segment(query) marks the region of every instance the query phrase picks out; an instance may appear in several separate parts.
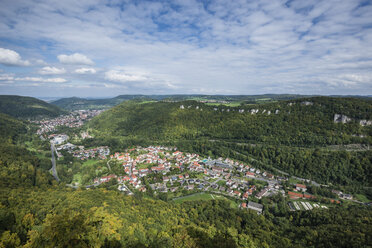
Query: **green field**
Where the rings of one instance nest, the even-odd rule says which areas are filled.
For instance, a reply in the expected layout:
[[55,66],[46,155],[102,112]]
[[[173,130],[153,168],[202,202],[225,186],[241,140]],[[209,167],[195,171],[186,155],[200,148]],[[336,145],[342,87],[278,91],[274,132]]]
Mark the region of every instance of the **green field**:
[[355,196],[357,200],[367,203],[372,201],[370,200],[364,195],[360,194],[356,194]]
[[85,161],[84,162],[82,166],[84,167],[87,166],[90,166],[95,164],[100,161],[98,160],[90,159]]
[[172,200],[176,203],[182,203],[188,201],[208,200],[226,200],[230,202],[231,209],[232,208],[237,208],[238,206],[239,205],[235,202],[223,196],[219,195],[212,194],[206,193],[198,193],[176,199],[174,200]]

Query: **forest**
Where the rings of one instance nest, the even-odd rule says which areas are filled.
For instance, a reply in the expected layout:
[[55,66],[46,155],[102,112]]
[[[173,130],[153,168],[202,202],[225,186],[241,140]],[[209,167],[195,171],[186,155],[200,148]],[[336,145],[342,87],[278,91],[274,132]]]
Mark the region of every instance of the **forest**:
[[[203,138],[229,140],[240,142],[249,142],[279,145],[316,146],[357,143],[364,144],[371,144],[372,126],[361,126],[358,120],[372,120],[371,110],[372,101],[368,100],[349,98],[337,98],[315,97],[317,98],[302,99],[255,105],[245,105],[240,107],[212,106],[194,101],[176,102],[161,102],[140,104],[131,101],[123,103],[105,112],[90,122],[89,126],[99,131],[104,135],[145,138],[151,140],[198,139]],[[348,124],[334,123],[334,114],[343,114],[353,119]],[[257,109],[259,113],[255,114],[248,113],[253,109]],[[306,101],[311,101],[311,105],[304,105]],[[238,111],[244,109],[244,114]]]

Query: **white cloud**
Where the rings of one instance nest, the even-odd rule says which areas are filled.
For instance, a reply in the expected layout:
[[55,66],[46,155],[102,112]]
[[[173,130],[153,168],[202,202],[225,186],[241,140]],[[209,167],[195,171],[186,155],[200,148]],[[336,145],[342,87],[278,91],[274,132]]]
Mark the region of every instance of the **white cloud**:
[[30,62],[26,60],[22,60],[20,55],[16,52],[12,50],[1,48],[0,49],[0,64],[2,64],[12,66],[26,66],[30,65]]
[[34,82],[51,83],[63,83],[68,81],[62,78],[49,78],[31,77],[17,77],[19,78],[14,78],[15,81],[27,81]]
[[96,72],[97,71],[93,68],[79,68],[75,70],[75,73],[80,74],[95,74]]
[[94,64],[93,61],[86,56],[82,54],[78,53],[75,53],[71,55],[67,55],[63,54],[57,56],[58,59],[61,63],[66,64],[75,64],[88,65],[92,65]]
[[45,75],[49,75],[62,74],[66,73],[66,70],[63,68],[59,68],[47,66],[45,67],[44,67],[39,70],[39,74]]
[[0,74],[0,81],[14,81],[14,76],[11,74]]
[[137,72],[137,73],[132,72],[128,72],[124,70],[110,70],[105,73],[105,79],[110,81],[117,82],[125,83],[130,82],[137,82],[149,80],[150,78],[147,77]]
[[[323,94],[372,94],[372,77],[358,78],[372,70],[372,38],[370,13],[372,7],[370,3],[359,5],[358,1],[336,0],[303,1],[299,0],[287,1],[278,0],[264,1],[233,1],[217,0],[212,2],[191,0],[185,1],[175,1],[170,4],[166,1],[146,2],[125,1],[118,7],[117,3],[107,4],[106,0],[93,3],[89,1],[57,1],[51,5],[45,0],[31,0],[26,2],[13,1],[5,2],[0,1],[0,37],[4,43],[22,40],[26,49],[37,58],[48,58],[48,56],[61,54],[58,58],[61,63],[93,65],[92,57],[99,62],[99,67],[109,68],[106,72],[87,70],[90,66],[64,67],[73,71],[71,85],[90,85],[94,80],[110,82],[109,88],[116,85],[127,88],[129,93],[166,91],[170,93],[188,93],[192,92],[250,94],[272,92],[283,93],[290,91],[306,94],[316,93]],[[101,94],[103,82],[91,86],[91,92],[96,91],[95,95]],[[355,90],[345,87],[354,83]],[[72,54],[68,51],[78,51],[83,54]],[[114,67],[123,63],[127,68]],[[87,73],[83,78],[77,74]],[[137,71],[128,68],[142,68]],[[27,72],[22,72],[22,76],[27,76]],[[179,87],[170,89],[173,84]],[[340,86],[332,88],[334,84]],[[345,74],[344,78],[338,77]]]

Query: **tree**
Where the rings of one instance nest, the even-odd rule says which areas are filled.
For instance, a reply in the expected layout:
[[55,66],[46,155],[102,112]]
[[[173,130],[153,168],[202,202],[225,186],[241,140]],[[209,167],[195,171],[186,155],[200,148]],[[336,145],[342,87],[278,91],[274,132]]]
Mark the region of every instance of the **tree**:
[[25,247],[102,247],[107,242],[121,239],[118,231],[121,226],[121,222],[117,217],[106,212],[103,207],[94,207],[87,211],[77,211],[70,209],[65,209],[61,214],[48,214],[42,226],[41,230],[36,229],[29,231],[29,239]]

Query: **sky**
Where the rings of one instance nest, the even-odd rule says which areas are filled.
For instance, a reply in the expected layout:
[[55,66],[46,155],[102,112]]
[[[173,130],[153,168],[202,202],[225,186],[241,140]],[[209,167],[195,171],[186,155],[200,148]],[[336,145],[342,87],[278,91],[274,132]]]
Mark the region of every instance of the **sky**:
[[125,94],[255,94],[275,93],[330,95],[372,95],[372,1],[342,0],[313,1],[309,0],[219,0],[211,1],[181,0],[169,1],[65,0],[0,0],[0,94],[11,94],[41,97],[109,97]]

